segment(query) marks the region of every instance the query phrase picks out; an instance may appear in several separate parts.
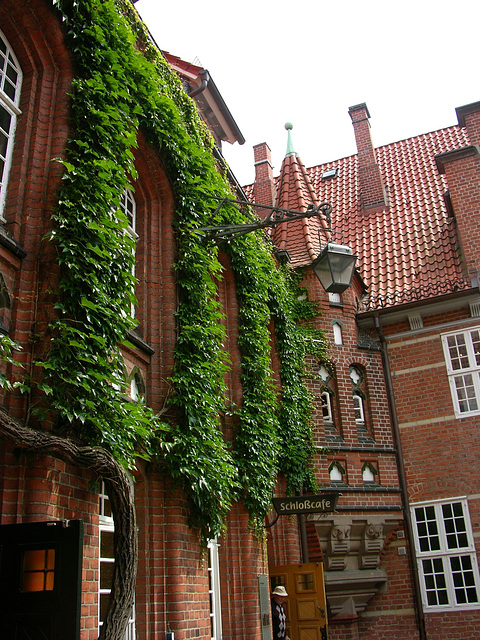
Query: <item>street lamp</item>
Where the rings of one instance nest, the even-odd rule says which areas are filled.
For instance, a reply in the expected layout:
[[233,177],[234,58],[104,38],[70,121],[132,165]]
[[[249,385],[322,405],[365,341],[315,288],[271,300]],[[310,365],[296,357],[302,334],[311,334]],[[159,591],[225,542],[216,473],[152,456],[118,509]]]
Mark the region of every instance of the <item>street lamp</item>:
[[351,284],[357,257],[353,253],[350,247],[331,242],[328,242],[312,265],[313,270],[326,292],[337,293],[341,293],[347,289]]
[[[206,240],[211,240],[219,244],[260,229],[270,227],[274,228],[278,225],[290,221],[324,215],[330,226],[332,208],[329,203],[323,203],[316,206],[312,204],[307,207],[306,211],[302,212],[265,205],[261,205],[241,200],[232,200],[223,198],[215,211],[215,215],[226,202],[245,212],[245,208],[266,209],[270,211],[264,218],[241,224],[231,224],[201,227],[195,230]],[[350,286],[354,271],[357,256],[353,255],[352,250],[347,246],[328,241],[312,265],[313,270],[326,292],[341,293]],[[331,233],[331,228],[325,229]]]

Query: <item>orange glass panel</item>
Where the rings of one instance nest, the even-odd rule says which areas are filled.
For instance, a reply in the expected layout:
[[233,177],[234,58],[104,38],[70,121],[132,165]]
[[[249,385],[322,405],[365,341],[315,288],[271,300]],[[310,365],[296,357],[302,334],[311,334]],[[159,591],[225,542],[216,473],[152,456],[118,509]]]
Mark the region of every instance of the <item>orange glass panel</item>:
[[44,572],[32,572],[30,573],[24,573],[23,577],[22,592],[35,592],[44,591]]
[[55,575],[53,571],[48,571],[45,577],[45,590],[48,591],[52,591],[54,587],[54,575]]
[[45,559],[46,549],[38,549],[36,550],[29,550],[24,552],[23,559],[23,571],[42,571],[45,567]]
[[55,563],[55,549],[36,549],[23,552],[22,592],[29,592],[50,591],[54,589]]
[[55,549],[48,549],[47,552],[47,559],[46,566],[47,570],[52,571],[54,571],[55,567]]

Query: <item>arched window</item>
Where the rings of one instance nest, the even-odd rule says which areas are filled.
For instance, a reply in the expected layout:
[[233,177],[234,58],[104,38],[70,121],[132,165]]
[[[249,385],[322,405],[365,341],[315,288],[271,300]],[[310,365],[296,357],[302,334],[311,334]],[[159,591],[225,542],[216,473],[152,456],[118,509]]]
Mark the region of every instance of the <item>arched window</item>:
[[321,406],[323,421],[325,428],[325,435],[328,440],[336,440],[341,439],[340,414],[338,404],[338,396],[334,374],[330,364],[320,363],[318,373],[321,384],[320,395]]
[[346,483],[346,470],[339,460],[333,460],[330,465],[328,470],[330,477],[330,481],[333,485],[333,483]]
[[343,343],[342,329],[342,325],[340,322],[336,321],[332,323],[332,324],[334,339],[334,343],[337,345],[342,345]]
[[362,476],[364,484],[376,484],[377,480],[378,472],[376,467],[371,461],[366,461],[362,466]]
[[17,116],[20,114],[19,104],[22,75],[20,67],[9,45],[2,32],[0,32],[0,218],[4,219],[3,211],[4,211],[8,179],[12,156]]
[[370,441],[372,437],[371,429],[372,429],[369,407],[365,373],[363,367],[356,365],[350,365],[350,377],[352,384],[352,389],[354,416],[359,438],[368,438]]

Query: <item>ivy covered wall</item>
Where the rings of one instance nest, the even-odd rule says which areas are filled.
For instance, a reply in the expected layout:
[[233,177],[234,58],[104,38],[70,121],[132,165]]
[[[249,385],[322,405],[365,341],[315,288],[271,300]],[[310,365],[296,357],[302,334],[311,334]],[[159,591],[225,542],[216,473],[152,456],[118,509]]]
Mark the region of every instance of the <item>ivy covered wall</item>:
[[[261,232],[242,237],[225,246],[234,276],[239,304],[238,329],[244,397],[238,411],[238,432],[232,447],[222,439],[221,416],[225,409],[225,375],[230,363],[224,351],[225,331],[216,283],[223,276],[216,245],[202,241],[195,229],[204,225],[243,221],[243,214],[226,204],[217,211],[218,198],[232,196],[226,177],[219,171],[212,154],[212,139],[195,108],[159,51],[150,42],[145,28],[128,0],[50,0],[63,25],[75,72],[71,100],[71,134],[66,158],[56,160],[63,164],[64,174],[50,238],[56,245],[62,275],[56,306],[60,316],[52,326],[51,350],[43,362],[40,386],[62,425],[69,424],[82,442],[107,448],[125,467],[133,466],[138,455],[159,460],[182,486],[190,500],[191,524],[199,529],[204,538],[220,533],[233,500],[244,500],[254,525],[259,525],[268,511],[277,474],[286,473],[291,491],[314,487],[309,467],[312,451],[311,399],[305,383],[304,354],[322,354],[326,346],[299,321],[311,315],[313,309],[299,309],[297,282],[288,269],[276,267],[269,244]],[[129,307],[134,299],[133,257],[134,241],[126,231],[127,221],[119,208],[121,193],[135,180],[134,155],[139,128],[161,157],[174,191],[176,206],[175,222],[179,305],[177,312],[178,336],[172,380],[174,405],[178,421],[162,422],[146,404],[125,401],[121,346],[134,326]],[[280,360],[281,390],[274,383],[271,360],[271,323]]]

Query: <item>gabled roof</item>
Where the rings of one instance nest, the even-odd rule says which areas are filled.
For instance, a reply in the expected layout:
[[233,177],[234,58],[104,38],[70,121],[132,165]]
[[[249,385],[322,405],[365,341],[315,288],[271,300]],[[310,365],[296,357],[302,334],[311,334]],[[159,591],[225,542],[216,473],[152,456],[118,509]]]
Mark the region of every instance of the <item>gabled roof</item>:
[[165,51],[161,51],[172,68],[180,77],[183,81],[187,92],[196,103],[200,113],[210,129],[218,146],[221,147],[221,140],[233,144],[237,141],[240,145],[244,144],[245,140],[228,107],[222,97],[208,70],[192,63],[188,63],[180,58]]
[[[347,244],[358,257],[357,267],[368,289],[368,297],[363,303],[363,310],[390,307],[471,287],[462,270],[454,219],[448,209],[444,198],[448,188],[445,177],[439,174],[435,161],[435,155],[469,145],[466,130],[457,125],[380,147],[375,150],[376,157],[387,194],[389,206],[368,213],[362,209],[358,180],[357,154],[306,169],[296,154],[289,154],[284,160],[276,185],[279,206],[303,211],[313,201],[315,205],[327,201],[333,206],[332,227],[335,231],[334,241]],[[288,250],[293,267],[309,265],[320,251],[319,224],[317,217],[281,225],[275,230],[273,239],[279,248]],[[253,187],[244,188],[249,197],[253,197]],[[321,177],[332,170],[335,177]]]

